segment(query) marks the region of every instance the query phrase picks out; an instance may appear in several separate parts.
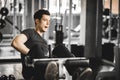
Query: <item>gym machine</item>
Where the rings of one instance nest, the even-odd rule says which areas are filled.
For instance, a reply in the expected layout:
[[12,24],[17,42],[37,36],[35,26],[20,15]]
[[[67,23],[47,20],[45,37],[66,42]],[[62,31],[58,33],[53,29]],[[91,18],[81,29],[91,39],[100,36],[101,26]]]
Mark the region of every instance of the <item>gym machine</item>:
[[[31,66],[35,68],[35,69],[41,65],[43,65],[47,64],[52,61],[53,61],[57,62],[59,70],[59,78],[57,79],[61,80],[59,79],[64,79],[65,80],[66,79],[66,75],[63,68],[66,66],[70,66],[79,67],[88,67],[89,65],[89,59],[87,59],[84,57],[76,57],[72,58],[51,58],[37,59],[33,59],[32,63],[29,62],[27,58],[26,61],[26,65],[30,67],[31,67]],[[68,73],[70,74],[72,73],[69,73],[69,70]]]
[[[9,12],[9,11],[6,7],[6,3],[5,1],[4,8],[3,6],[0,10],[0,29],[3,29],[6,25],[5,19]],[[3,38],[3,35],[0,31],[0,42],[1,42]]]
[[55,41],[56,41],[55,45],[62,44],[63,42],[63,26],[56,23],[55,28],[56,35],[55,36]]
[[[7,18],[8,14],[9,14],[9,10],[6,5],[7,5],[7,0],[5,0],[4,6],[0,9],[0,29],[3,29],[6,25],[6,20],[10,25],[15,26],[15,30],[16,29],[20,32],[22,31],[15,25],[16,21],[15,23],[16,19],[14,19],[14,23]],[[0,43],[2,41],[4,37],[2,33],[0,31]],[[20,12],[21,9],[21,4],[19,10]],[[12,6],[11,7],[12,10],[12,7],[15,8],[14,6],[16,5]],[[11,5],[11,4],[10,3],[10,5]],[[14,11],[15,13],[15,10]],[[15,15],[14,14],[14,16],[15,16]],[[14,18],[14,17],[13,16],[13,18]]]
[[[114,58],[114,62],[111,62],[103,60],[103,61],[106,65],[107,62],[107,65],[113,67],[113,70],[109,71],[110,70],[106,71],[102,71],[97,74],[96,79],[97,80],[120,80],[120,53],[119,55],[120,49],[119,50],[120,46],[120,40],[119,42],[120,36],[120,17],[119,19],[120,15],[120,1],[118,0],[118,10],[119,8],[118,13],[117,22],[118,20],[117,27],[118,25],[117,29],[118,28],[117,36],[116,40],[117,38],[117,43],[114,47],[114,56],[113,54]],[[109,31],[110,29],[108,36],[109,34],[109,40],[111,40],[111,26],[109,26]],[[110,7],[111,5],[110,9],[112,6],[112,1],[114,0],[110,0]],[[111,17],[110,20],[111,22]],[[110,21],[109,23],[111,24]]]

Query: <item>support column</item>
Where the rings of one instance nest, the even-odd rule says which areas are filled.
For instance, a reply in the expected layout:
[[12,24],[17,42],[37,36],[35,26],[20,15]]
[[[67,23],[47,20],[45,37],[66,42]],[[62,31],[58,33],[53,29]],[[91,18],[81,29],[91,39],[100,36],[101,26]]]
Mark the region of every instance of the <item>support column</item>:
[[96,21],[96,50],[95,57],[97,57],[101,58],[102,56],[102,23],[103,25],[102,21],[103,17],[102,19],[103,11],[103,0],[97,0],[97,8]]
[[86,27],[85,42],[85,57],[89,58],[94,57],[95,57],[96,53],[96,16],[97,4],[97,0],[86,0]]
[[[119,16],[118,21],[118,43],[115,50],[116,51],[115,55],[115,62],[116,66],[115,64],[116,70],[116,80],[120,80],[120,0],[118,2],[118,18]],[[116,50],[116,49],[117,49],[118,50]]]
[[90,59],[90,67],[91,67],[93,71],[93,75],[90,80],[95,80],[95,78],[99,70],[99,67],[101,63],[100,61],[101,59],[101,53],[102,55],[101,51],[102,52],[101,48],[101,44],[102,38],[101,40],[102,36],[101,37],[102,33],[102,0],[86,0],[86,16],[85,14],[86,19],[85,26],[86,24],[85,29],[85,51],[84,56]]
[[83,6],[81,10],[82,10],[81,17],[82,21],[81,19],[81,25],[82,29],[81,27],[82,30],[80,35],[82,36],[81,39],[83,45],[85,45],[85,51],[84,56],[88,58],[95,58],[99,57],[100,59],[102,52],[101,54],[102,50],[101,46],[102,44],[102,8],[103,10],[102,5],[102,0],[85,0],[80,3],[82,3],[81,5]]

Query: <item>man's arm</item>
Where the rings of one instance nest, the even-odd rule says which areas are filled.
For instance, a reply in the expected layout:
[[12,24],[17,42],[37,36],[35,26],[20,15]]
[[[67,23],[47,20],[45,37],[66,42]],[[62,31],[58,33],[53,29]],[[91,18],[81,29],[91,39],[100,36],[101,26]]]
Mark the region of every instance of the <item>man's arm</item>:
[[13,47],[20,52],[24,54],[28,54],[29,50],[30,49],[26,47],[24,43],[27,41],[27,36],[23,34],[19,34],[19,35],[15,37],[11,44],[12,48]]

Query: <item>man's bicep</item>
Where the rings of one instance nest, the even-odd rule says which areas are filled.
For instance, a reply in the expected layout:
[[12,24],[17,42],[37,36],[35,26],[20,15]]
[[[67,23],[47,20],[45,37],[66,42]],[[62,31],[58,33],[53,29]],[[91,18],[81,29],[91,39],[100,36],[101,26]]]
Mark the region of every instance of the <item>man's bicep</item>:
[[27,36],[24,34],[18,34],[20,35],[16,36],[15,40],[16,42],[25,43],[27,40]]
[[12,42],[11,47],[12,45],[15,49],[24,54],[27,54],[29,52],[29,48],[26,47],[24,43],[27,41],[27,36],[24,34],[19,34],[19,36],[18,34]]

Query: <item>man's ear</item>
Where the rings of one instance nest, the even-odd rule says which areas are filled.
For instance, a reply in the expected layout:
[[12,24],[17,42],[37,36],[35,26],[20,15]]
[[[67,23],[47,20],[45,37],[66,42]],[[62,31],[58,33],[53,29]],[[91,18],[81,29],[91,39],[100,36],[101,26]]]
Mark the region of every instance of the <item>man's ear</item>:
[[37,19],[36,18],[35,23],[39,23],[39,19]]

